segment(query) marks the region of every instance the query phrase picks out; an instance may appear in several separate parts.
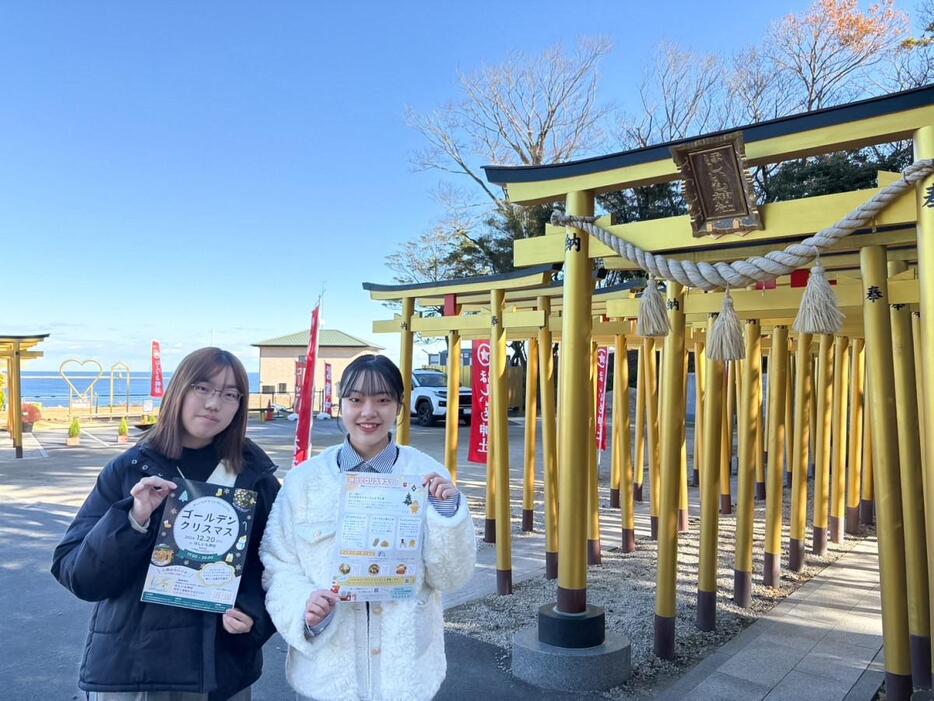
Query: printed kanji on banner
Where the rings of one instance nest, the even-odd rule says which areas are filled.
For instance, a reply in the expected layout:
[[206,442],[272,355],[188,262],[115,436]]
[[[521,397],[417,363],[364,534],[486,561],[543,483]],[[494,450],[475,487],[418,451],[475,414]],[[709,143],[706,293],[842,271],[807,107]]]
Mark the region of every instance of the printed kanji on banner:
[[602,347],[597,350],[597,405],[596,410],[595,433],[596,446],[598,450],[607,451],[607,423],[606,400],[606,393],[608,362],[608,348]]
[[471,369],[472,381],[472,417],[468,460],[475,463],[486,464],[489,452],[489,381],[491,352],[489,341],[473,341]]
[[332,379],[332,367],[330,363],[325,363],[324,366],[324,387],[323,408],[323,412],[329,416],[332,416],[333,402],[332,394],[333,390]]
[[159,398],[163,397],[165,391],[163,373],[161,363],[161,353],[159,341],[153,340],[151,350],[151,386],[150,395],[154,398]]

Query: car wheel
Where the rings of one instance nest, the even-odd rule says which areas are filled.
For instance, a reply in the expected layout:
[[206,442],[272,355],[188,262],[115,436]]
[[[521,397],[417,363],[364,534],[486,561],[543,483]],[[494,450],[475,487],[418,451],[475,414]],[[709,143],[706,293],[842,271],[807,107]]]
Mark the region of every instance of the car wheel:
[[418,403],[416,407],[416,422],[418,425],[427,427],[432,425],[434,421],[433,411],[430,401],[424,400]]

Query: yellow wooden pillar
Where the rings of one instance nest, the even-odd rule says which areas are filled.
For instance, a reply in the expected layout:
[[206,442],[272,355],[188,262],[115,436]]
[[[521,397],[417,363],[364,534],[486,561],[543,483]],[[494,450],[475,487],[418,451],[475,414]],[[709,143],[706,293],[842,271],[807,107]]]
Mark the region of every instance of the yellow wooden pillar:
[[811,334],[798,333],[795,361],[796,368],[795,377],[794,436],[791,497],[789,554],[789,570],[796,572],[802,569],[804,562],[804,543],[806,527],[807,501],[808,484],[807,480],[810,419],[809,407],[812,390],[812,384],[810,354]]
[[766,485],[764,455],[763,406],[763,393],[761,352],[754,372],[754,385],[753,396],[759,408],[756,413],[755,440],[755,500],[764,500],[766,495]]
[[[719,520],[718,511],[719,485],[721,474],[721,427],[723,411],[724,373],[724,362],[717,360],[709,360],[705,363],[706,377],[703,410],[704,417],[703,422],[704,429],[702,463],[700,474],[702,484],[700,489],[701,507],[700,527],[701,532],[698,581],[696,627],[703,631],[713,631],[716,626],[716,605]],[[712,319],[708,323],[708,332],[712,325]]]
[[916,385],[917,401],[919,417],[919,426],[923,428],[919,432],[919,436],[922,458],[922,464],[926,464],[925,434],[923,429],[925,422],[923,411],[923,401],[924,403],[921,369],[922,358],[921,345],[921,321],[920,312],[911,312],[913,349],[916,367],[916,375],[917,381]]
[[533,529],[533,518],[535,498],[537,423],[538,368],[538,360],[537,339],[533,337],[528,340],[525,396],[524,467],[522,530],[530,533]]
[[788,365],[788,329],[784,326],[776,326],[772,332],[768,369],[769,394],[768,423],[768,458],[766,500],[766,534],[764,548],[764,563],[763,584],[774,587],[779,584],[781,567],[781,543],[783,512],[783,488],[786,404]]
[[747,320],[745,324],[745,358],[743,365],[742,391],[738,414],[737,433],[739,440],[739,452],[737,476],[737,498],[736,537],[734,557],[734,602],[743,607],[751,606],[752,572],[752,549],[754,512],[755,454],[757,446],[755,433],[760,405],[755,395],[756,378],[761,366],[761,330],[758,320]]
[[728,361],[725,368],[724,377],[724,385],[725,401],[723,401],[723,415],[721,425],[721,435],[720,492],[720,514],[727,515],[732,513],[731,474],[732,448],[732,429],[734,401],[734,377],[737,365],[735,361]]
[[817,450],[816,446],[817,430],[817,413],[816,388],[814,382],[818,373],[818,359],[812,352],[811,363],[812,391],[808,402],[809,420],[809,426],[808,473],[809,477],[814,477]]
[[847,471],[845,533],[859,535],[859,516],[861,475],[864,455],[863,446],[865,371],[863,338],[853,338],[850,356],[850,410]]
[[414,297],[404,297],[402,301],[400,343],[400,370],[404,382],[402,411],[398,415],[396,440],[398,444],[408,445],[410,441],[410,422],[411,390],[413,363],[413,333],[411,329],[412,318],[414,313]]
[[622,539],[621,550],[625,553],[633,552],[635,548],[633,482],[633,470],[631,449],[630,432],[629,371],[627,340],[626,335],[618,334],[614,340],[614,370],[612,446],[614,469],[619,474],[618,498],[620,498]]
[[865,293],[863,305],[867,367],[871,380],[871,400],[869,404],[872,427],[873,466],[879,527],[877,531],[880,565],[883,633],[887,698],[907,700],[912,691],[906,600],[905,550],[899,477],[898,435],[896,420],[896,403],[891,340],[892,332],[888,307],[888,293],[885,250],[878,245],[860,249],[861,272]]
[[601,564],[601,557],[599,503],[599,452],[595,440],[596,430],[598,377],[597,344],[593,342],[591,357],[591,391],[592,401],[589,407],[590,411],[589,446],[588,497],[588,511],[589,515],[587,544],[589,565],[596,565]]
[[849,378],[849,342],[846,336],[837,336],[834,341],[833,399],[832,414],[832,470],[829,521],[829,538],[832,542],[839,543],[843,542],[845,511],[846,481],[846,455],[848,428],[847,421]]
[[[860,523],[864,525],[872,525],[875,521],[874,488],[874,472],[873,465],[874,461],[873,446],[874,438],[870,412],[864,409],[863,436],[863,454],[862,471],[860,483]],[[867,372],[864,391],[864,401],[867,408],[871,403],[871,377],[868,373],[868,359],[867,362]]]
[[453,481],[457,481],[460,401],[461,347],[461,337],[459,331],[451,331],[448,335],[447,390],[447,409],[445,427],[445,466],[451,475]]
[[924,517],[923,480],[920,441],[915,427],[919,426],[914,349],[909,308],[904,305],[890,305],[890,316],[892,335],[892,354],[894,361],[895,399],[897,424],[900,488],[901,492],[907,579],[908,623],[913,683],[915,687],[929,687],[931,680],[930,604],[929,600],[927,550]]
[[[592,322],[591,311],[592,280],[588,236],[578,230],[568,228],[566,236],[564,267],[564,288],[562,325],[561,388],[559,426],[560,437],[558,519],[560,552],[558,566],[557,612],[568,614],[583,613],[587,608],[586,589],[587,565],[586,541],[588,518],[588,443],[594,440],[589,431],[589,405],[592,401],[588,379]],[[593,195],[587,192],[575,192],[567,194],[567,211],[569,215],[590,216],[593,211]]]
[[633,495],[634,501],[643,501],[643,490],[645,466],[646,442],[646,397],[647,377],[645,343],[639,346],[637,353],[637,378],[636,401],[635,430],[635,439],[636,443],[635,450]]
[[23,458],[22,418],[21,363],[21,347],[19,341],[14,340],[8,364],[8,398],[7,410],[15,458]]
[[[687,532],[689,528],[689,503],[688,480],[687,448],[686,444],[687,432],[686,418],[681,421],[680,452],[679,506],[678,515],[678,529],[679,533]],[[688,361],[689,355],[685,349],[682,365],[681,401],[685,411],[685,418],[687,410],[687,397]]]
[[648,461],[650,484],[650,533],[652,540],[657,539],[658,529],[659,481],[658,394],[657,361],[654,338],[645,338],[644,343],[647,381],[646,386],[646,448]]
[[695,413],[693,482],[694,486],[700,487],[700,467],[703,457],[703,442],[705,434],[704,413],[704,402],[707,378],[706,373],[707,360],[705,351],[706,339],[703,334],[698,333],[695,337],[694,349],[695,367]]
[[785,481],[785,486],[790,489],[792,485],[792,472],[794,445],[794,371],[795,352],[789,344],[788,357],[788,369],[786,374],[785,433],[785,465],[784,469]]
[[490,393],[493,403],[490,434],[493,447],[493,464],[496,498],[495,520],[496,546],[497,592],[501,594],[512,594],[511,537],[511,507],[509,480],[508,419],[506,369],[506,332],[502,322],[504,290],[492,290],[490,297],[491,326]]
[[[917,186],[918,267],[920,291],[920,311],[919,330],[921,351],[919,355],[921,384],[923,389],[923,399],[919,408],[919,416],[923,422],[922,429],[925,455],[934,449],[934,385],[934,309],[934,243],[930,240],[934,233],[934,199],[931,195],[934,191],[934,175],[928,174]],[[929,574],[929,590],[934,592],[934,461],[924,460],[924,491],[926,532]],[[925,126],[914,133],[914,159],[934,158],[934,126]]]
[[833,335],[822,334],[819,339],[817,383],[815,389],[815,402],[817,407],[815,449],[814,513],[812,527],[812,552],[819,556],[826,554],[829,507],[830,467],[831,459],[830,450],[832,419],[833,389]]
[[[621,462],[617,461],[615,447],[615,427],[617,408],[614,403],[611,420],[613,422],[609,428],[610,434],[609,444],[612,455],[610,466],[610,508],[620,508]],[[613,389],[613,397],[615,402],[616,395],[615,390],[616,365],[619,361],[620,357],[617,352],[617,344],[618,336],[614,336],[614,365],[613,376],[614,380]],[[607,404],[607,413],[610,414],[610,404],[608,399]],[[607,370],[608,377],[607,380],[607,387],[609,387],[609,370]],[[607,362],[609,363],[609,352],[608,350]]]
[[558,508],[557,501],[558,489],[557,476],[556,411],[555,398],[553,340],[548,325],[551,309],[551,299],[542,295],[538,300],[538,308],[544,312],[545,323],[538,331],[538,344],[542,426],[542,464],[544,488],[546,579],[555,579],[558,575]]
[[654,652],[660,659],[674,658],[675,640],[677,545],[677,529],[678,523],[681,426],[684,420],[682,369],[684,361],[685,335],[684,292],[680,284],[670,281],[667,284],[667,302],[670,331],[664,340],[662,388],[662,413],[667,419],[661,423],[661,437],[660,484],[652,483],[653,494],[659,485],[658,538],[658,559],[656,583],[656,598]]

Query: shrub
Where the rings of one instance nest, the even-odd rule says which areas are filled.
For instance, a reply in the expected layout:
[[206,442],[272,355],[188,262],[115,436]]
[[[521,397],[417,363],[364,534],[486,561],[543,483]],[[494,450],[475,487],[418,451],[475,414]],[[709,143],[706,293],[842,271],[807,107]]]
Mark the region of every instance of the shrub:
[[22,415],[24,423],[33,424],[41,420],[41,412],[38,406],[34,404],[24,404],[22,407]]
[[80,424],[77,417],[73,418],[68,430],[68,437],[71,438],[79,437],[81,429]]
[[123,417],[119,425],[118,430],[118,435],[124,436],[128,435],[129,431],[129,427],[127,422],[126,417]]

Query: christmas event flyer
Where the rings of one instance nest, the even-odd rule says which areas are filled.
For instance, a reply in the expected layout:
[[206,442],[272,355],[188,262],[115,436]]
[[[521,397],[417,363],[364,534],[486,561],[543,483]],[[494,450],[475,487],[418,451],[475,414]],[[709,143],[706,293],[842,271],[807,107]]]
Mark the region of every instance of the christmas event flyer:
[[340,498],[335,559],[333,570],[332,591],[345,601],[385,601],[407,599],[415,596],[419,571],[421,567],[425,513],[428,506],[426,490],[417,476],[370,473],[345,473]]
[[256,491],[181,479],[176,479],[177,487],[167,499],[141,598],[145,602],[221,613],[232,607],[235,601],[246,557],[256,501]]

